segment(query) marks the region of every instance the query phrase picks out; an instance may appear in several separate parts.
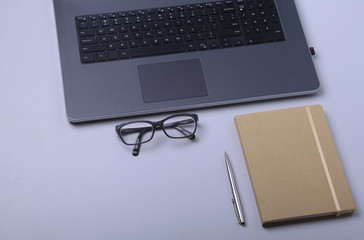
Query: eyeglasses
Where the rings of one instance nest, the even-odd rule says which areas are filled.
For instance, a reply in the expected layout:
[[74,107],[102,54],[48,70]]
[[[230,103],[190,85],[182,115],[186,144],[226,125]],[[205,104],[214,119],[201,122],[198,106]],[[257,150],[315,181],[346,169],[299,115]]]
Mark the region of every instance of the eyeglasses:
[[156,130],[163,130],[166,136],[170,138],[177,139],[187,138],[191,140],[195,139],[195,134],[197,127],[198,116],[195,114],[177,114],[168,117],[160,121],[155,122],[149,121],[136,121],[132,122],[122,123],[116,126],[116,131],[119,136],[124,144],[134,146],[132,154],[136,157],[139,153],[141,144],[148,142],[152,139]]

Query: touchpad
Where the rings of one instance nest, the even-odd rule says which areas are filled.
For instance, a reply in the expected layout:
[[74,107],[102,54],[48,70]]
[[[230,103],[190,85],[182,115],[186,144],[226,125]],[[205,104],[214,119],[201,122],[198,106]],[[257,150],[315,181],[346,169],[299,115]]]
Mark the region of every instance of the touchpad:
[[189,60],[185,60],[169,62],[150,64],[142,65],[138,66],[139,75],[142,88],[144,102],[148,103],[161,101],[174,100],[206,96],[208,95],[204,76],[201,63],[199,59],[191,59]]

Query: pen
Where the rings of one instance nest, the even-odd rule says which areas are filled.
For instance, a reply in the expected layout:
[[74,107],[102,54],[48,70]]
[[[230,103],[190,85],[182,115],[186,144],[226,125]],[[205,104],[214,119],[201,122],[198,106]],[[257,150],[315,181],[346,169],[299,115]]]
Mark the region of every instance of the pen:
[[234,177],[231,164],[228,156],[226,152],[225,153],[225,160],[228,174],[232,191],[233,197],[232,201],[235,213],[239,224],[243,224],[245,223],[240,200]]

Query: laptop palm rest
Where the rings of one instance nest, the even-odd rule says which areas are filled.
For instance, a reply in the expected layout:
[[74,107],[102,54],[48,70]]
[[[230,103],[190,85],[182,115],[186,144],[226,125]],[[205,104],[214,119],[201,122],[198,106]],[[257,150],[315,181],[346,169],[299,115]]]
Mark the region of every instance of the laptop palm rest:
[[191,59],[189,60],[185,60],[142,65],[138,65],[139,77],[141,84],[144,102],[148,103],[189,98],[200,97],[208,95],[205,79],[202,68],[201,61],[198,59]]

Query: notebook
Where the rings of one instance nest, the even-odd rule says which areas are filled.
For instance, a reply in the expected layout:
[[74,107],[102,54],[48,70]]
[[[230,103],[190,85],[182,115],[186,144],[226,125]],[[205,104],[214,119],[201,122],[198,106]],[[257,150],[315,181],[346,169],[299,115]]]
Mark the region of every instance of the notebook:
[[321,218],[340,216],[353,214],[355,206],[327,121],[322,106],[314,105],[287,109],[241,115],[235,117],[235,122],[244,155],[261,220],[263,226],[268,226],[285,223]]
[[294,0],[239,0],[219,1],[197,0],[122,0],[53,0],[55,13],[67,115],[70,122],[79,122],[205,107],[316,93],[320,85],[300,21]]

